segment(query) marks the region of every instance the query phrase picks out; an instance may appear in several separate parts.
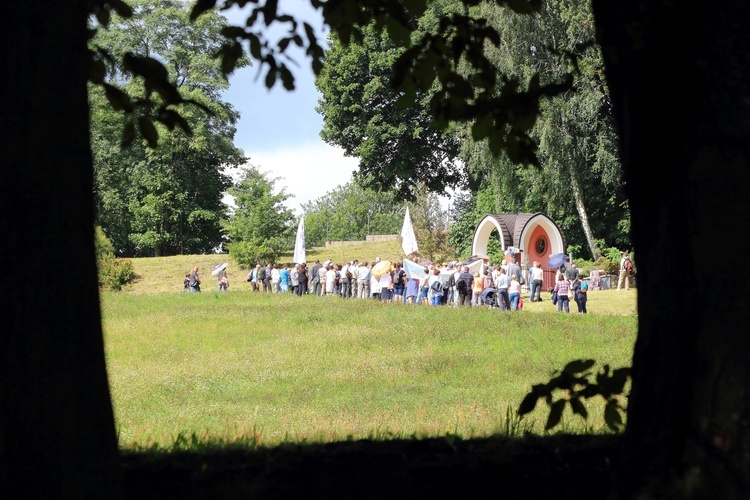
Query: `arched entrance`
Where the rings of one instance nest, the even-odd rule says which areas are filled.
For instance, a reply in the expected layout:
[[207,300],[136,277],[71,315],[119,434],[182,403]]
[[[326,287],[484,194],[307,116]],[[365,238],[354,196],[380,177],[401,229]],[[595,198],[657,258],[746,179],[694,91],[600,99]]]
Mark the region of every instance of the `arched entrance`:
[[472,245],[472,255],[487,257],[489,237],[496,228],[499,234],[502,250],[514,253],[518,262],[523,269],[528,269],[534,261],[539,261],[541,266],[545,271],[544,290],[554,285],[554,270],[547,269],[547,265],[550,255],[557,253],[565,253],[566,243],[561,230],[552,220],[541,212],[535,213],[487,215],[480,221],[475,230]]

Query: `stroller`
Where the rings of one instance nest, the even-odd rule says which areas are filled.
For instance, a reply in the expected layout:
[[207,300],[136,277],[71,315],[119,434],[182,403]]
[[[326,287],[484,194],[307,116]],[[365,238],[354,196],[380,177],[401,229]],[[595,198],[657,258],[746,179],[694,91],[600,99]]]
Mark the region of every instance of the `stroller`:
[[481,300],[483,304],[488,306],[492,308],[497,306],[497,292],[496,288],[491,287],[486,289],[482,292]]

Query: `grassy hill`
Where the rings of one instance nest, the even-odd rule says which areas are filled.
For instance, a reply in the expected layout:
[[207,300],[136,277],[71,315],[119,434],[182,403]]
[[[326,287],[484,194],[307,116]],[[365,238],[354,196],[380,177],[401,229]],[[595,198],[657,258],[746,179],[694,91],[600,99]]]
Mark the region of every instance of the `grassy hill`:
[[[227,272],[231,285],[244,283],[248,270],[241,268],[228,254],[207,254],[203,255],[180,255],[176,256],[132,259],[137,277],[135,281],[124,287],[124,291],[132,293],[162,293],[182,291],[184,277],[194,266],[198,265],[204,291],[215,286],[214,280],[210,275],[211,269],[224,262],[229,262]],[[344,245],[312,248],[307,250],[307,261],[309,267],[317,258],[322,262],[329,259],[336,263],[343,263],[356,259],[362,262],[372,262],[377,256],[382,259],[399,260],[403,258],[403,252],[398,241],[392,241],[372,243],[362,241]],[[281,255],[279,264],[292,263],[293,251]]]

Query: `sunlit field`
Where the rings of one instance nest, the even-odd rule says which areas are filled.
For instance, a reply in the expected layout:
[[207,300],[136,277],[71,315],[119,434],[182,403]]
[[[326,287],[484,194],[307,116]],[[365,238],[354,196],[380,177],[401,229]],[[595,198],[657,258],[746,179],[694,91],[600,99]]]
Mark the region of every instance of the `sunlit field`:
[[[548,380],[552,371],[577,358],[592,358],[615,367],[629,365],[636,333],[635,290],[591,292],[587,315],[557,313],[550,301],[525,305],[524,311],[503,313],[485,308],[452,308],[385,304],[376,301],[251,292],[237,266],[227,293],[217,293],[209,276],[220,255],[134,260],[141,281],[124,292],[102,294],[107,362],[121,446],[129,448],[170,445],[188,435],[211,441],[272,445],[287,442],[343,440],[353,438],[427,437],[451,433],[470,438],[500,433],[516,435],[528,429],[541,434],[548,411],[540,405],[534,413],[519,422],[513,414],[532,384]],[[570,432],[606,432],[599,405],[591,402],[588,422],[566,410],[562,428]],[[181,293],[182,268],[189,260],[206,269],[202,294]],[[152,283],[170,282],[167,291],[155,285],[144,286],[144,273],[159,275]]]

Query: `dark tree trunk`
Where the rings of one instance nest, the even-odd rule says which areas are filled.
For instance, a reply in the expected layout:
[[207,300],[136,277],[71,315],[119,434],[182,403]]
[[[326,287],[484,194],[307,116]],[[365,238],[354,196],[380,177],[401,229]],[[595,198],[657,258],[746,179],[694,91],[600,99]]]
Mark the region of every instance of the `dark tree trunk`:
[[103,498],[113,490],[117,461],[117,442],[107,379],[99,308],[93,234],[92,162],[89,145],[86,77],[88,72],[86,44],[87,0],[64,2],[15,2],[5,6],[0,17],[2,85],[0,92],[0,145],[0,245],[3,267],[3,285],[0,292],[3,314],[0,346],[0,497],[8,499],[20,493],[26,498]]
[[687,497],[746,498],[750,473],[750,397],[750,336],[747,332],[750,319],[742,285],[746,280],[745,263],[734,258],[746,256],[745,234],[750,227],[750,40],[750,9],[746,0],[733,0],[710,3],[645,0],[594,0],[595,17],[622,145],[624,175],[632,216],[633,239],[638,263],[638,291],[639,330],[633,362],[633,379],[619,487],[624,496],[662,494]]

